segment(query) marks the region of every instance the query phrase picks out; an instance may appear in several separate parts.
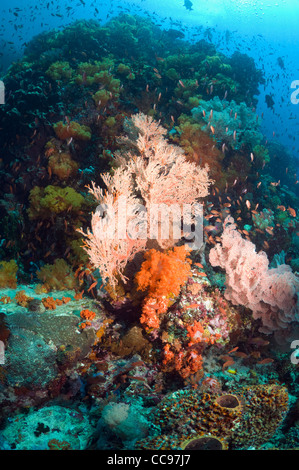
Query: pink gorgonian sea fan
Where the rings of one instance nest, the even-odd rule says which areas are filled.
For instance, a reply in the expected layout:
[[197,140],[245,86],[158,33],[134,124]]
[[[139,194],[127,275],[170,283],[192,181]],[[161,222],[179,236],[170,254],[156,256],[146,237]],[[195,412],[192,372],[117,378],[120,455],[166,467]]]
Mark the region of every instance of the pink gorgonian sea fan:
[[255,319],[261,319],[262,323],[260,331],[266,334],[274,333],[279,343],[287,339],[291,340],[293,331],[299,332],[299,308],[298,304],[299,278],[292,270],[289,265],[282,264],[275,268],[269,268],[269,261],[265,252],[257,253],[255,245],[248,240],[244,239],[237,230],[233,218],[229,216],[225,219],[223,232],[221,238],[221,243],[216,244],[210,251],[209,259],[212,266],[218,266],[226,271],[226,286],[225,297],[235,305],[241,305],[251,309]]

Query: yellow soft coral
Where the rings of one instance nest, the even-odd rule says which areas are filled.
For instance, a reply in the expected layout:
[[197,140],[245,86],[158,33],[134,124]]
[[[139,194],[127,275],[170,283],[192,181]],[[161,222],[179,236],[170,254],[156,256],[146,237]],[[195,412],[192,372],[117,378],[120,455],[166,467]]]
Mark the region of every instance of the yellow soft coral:
[[4,261],[0,262],[0,288],[16,288],[17,286],[17,274],[18,268],[17,264],[15,260],[12,260],[8,261]]
[[60,180],[65,180],[74,175],[77,171],[79,167],[78,163],[73,160],[69,152],[58,152],[53,154],[49,157],[48,170],[52,174],[56,175]]
[[66,263],[64,259],[56,259],[53,265],[47,264],[42,267],[37,273],[38,279],[42,281],[44,289],[46,292],[69,289],[73,289],[77,285],[75,276],[70,266]]
[[[95,83],[102,83],[107,84],[103,82],[101,73],[106,70],[109,76],[113,78],[110,72],[114,67],[114,63],[113,58],[107,57],[100,61],[96,61],[93,63],[85,62],[81,62],[78,66],[77,71],[76,69],[75,83],[79,85],[91,86]],[[110,77],[109,81],[112,79]]]
[[29,200],[30,202],[30,206],[28,210],[29,219],[45,219],[51,216],[51,214],[58,214],[67,210],[78,211],[84,203],[84,198],[80,193],[76,192],[73,188],[69,187],[62,188],[57,186],[49,185],[45,188],[35,186],[30,192]]
[[145,260],[142,265],[140,271],[136,274],[135,279],[137,284],[138,290],[147,291],[147,295],[144,302],[140,321],[145,324],[147,328],[158,328],[160,323],[159,316],[167,311],[168,307],[174,299],[179,294],[181,287],[187,280],[190,273],[190,266],[191,262],[188,258],[188,253],[183,245],[164,252],[160,252],[153,249],[149,250],[145,255]]
[[65,124],[61,120],[55,124],[53,126],[56,135],[59,139],[64,140],[71,138],[71,137],[75,139],[80,140],[86,141],[91,139],[91,130],[88,126],[82,125],[75,121],[71,121]]

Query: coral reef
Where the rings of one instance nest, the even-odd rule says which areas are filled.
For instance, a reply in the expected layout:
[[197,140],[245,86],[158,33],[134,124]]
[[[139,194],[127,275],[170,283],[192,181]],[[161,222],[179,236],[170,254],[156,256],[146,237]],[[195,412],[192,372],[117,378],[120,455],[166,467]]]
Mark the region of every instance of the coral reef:
[[218,395],[208,394],[190,390],[175,392],[164,398],[154,411],[152,420],[159,429],[160,435],[150,437],[137,443],[137,449],[184,449],[187,441],[207,435],[217,439],[223,440],[230,449],[243,449],[249,447],[257,449],[271,438],[281,425],[286,415],[288,408],[288,395],[284,387],[274,385],[266,386],[251,387],[239,390],[239,396],[226,394]]
[[[298,339],[299,193],[296,158],[274,139],[266,139],[262,132],[263,115],[257,115],[259,86],[267,81],[251,57],[236,51],[228,56],[212,43],[213,28],[198,28],[195,35],[173,23],[166,29],[148,16],[131,15],[117,11],[102,24],[97,19],[78,20],[58,29],[49,29],[26,43],[24,57],[10,66],[3,78],[7,87],[6,101],[0,108],[0,218],[0,449],[37,450],[198,450],[298,448],[298,350],[284,340]],[[229,30],[222,39],[229,42]]]
[[[118,156],[120,166],[115,170],[113,176],[107,175],[101,175],[107,188],[105,192],[93,183],[90,190],[102,209],[108,210],[108,216],[103,216],[100,209],[92,215],[92,231],[88,230],[86,234],[80,231],[85,237],[86,249],[93,265],[101,271],[102,278],[108,281],[114,287],[117,283],[117,274],[124,281],[123,271],[129,261],[139,252],[145,249],[147,238],[156,238],[161,247],[172,246],[181,236],[181,212],[177,218],[177,212],[170,219],[174,226],[173,233],[169,235],[165,231],[166,227],[161,226],[157,220],[144,220],[144,216],[140,208],[141,203],[151,217],[155,216],[153,208],[162,205],[166,206],[175,205],[176,211],[180,210],[183,204],[192,204],[207,195],[210,183],[207,167],[200,168],[193,163],[186,161],[181,149],[167,143],[164,137],[166,130],[152,119],[140,113],[131,117],[132,134],[138,140],[131,145],[137,146],[139,155],[133,155],[129,152]],[[121,204],[129,208],[126,223],[122,228],[120,217]],[[133,189],[134,184],[140,193],[142,200],[138,198]],[[114,218],[114,228],[110,221],[110,217]],[[120,225],[123,233],[117,233]],[[127,227],[131,227],[131,232],[127,234]],[[115,227],[116,220],[118,229]]]

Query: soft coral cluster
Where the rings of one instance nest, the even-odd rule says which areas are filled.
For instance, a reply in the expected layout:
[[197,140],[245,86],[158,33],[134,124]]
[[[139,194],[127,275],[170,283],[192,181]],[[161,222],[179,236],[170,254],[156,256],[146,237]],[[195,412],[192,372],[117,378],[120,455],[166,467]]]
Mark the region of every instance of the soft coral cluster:
[[89,127],[84,125],[80,125],[77,121],[70,121],[64,124],[61,120],[53,125],[54,130],[56,135],[59,139],[64,140],[72,138],[77,140],[81,140],[86,141],[91,139],[91,131]]
[[139,290],[147,290],[147,295],[144,301],[140,322],[145,324],[146,328],[159,328],[160,322],[159,316],[167,311],[167,309],[175,297],[179,294],[181,286],[186,282],[190,273],[190,261],[188,258],[188,253],[183,245],[163,253],[153,249],[149,250],[145,255],[145,260],[142,265],[141,269],[136,275],[135,279]]
[[[119,278],[125,280],[123,273],[125,266],[137,253],[142,251],[146,248],[147,240],[156,237],[151,236],[151,225],[140,209],[140,205],[147,210],[146,216],[150,217],[153,213],[153,205],[175,206],[181,209],[184,204],[194,204],[207,195],[211,181],[208,176],[208,166],[201,168],[194,163],[186,161],[182,149],[167,142],[165,138],[166,130],[149,116],[140,113],[133,116],[127,123],[129,138],[123,139],[124,146],[131,146],[134,150],[117,155],[117,162],[119,166],[112,176],[106,174],[102,176],[108,190],[97,187],[92,183],[91,192],[99,204],[101,208],[105,207],[104,215],[99,209],[92,216],[92,231],[81,232],[85,237],[86,250],[93,265],[100,270],[103,280],[108,281],[111,286],[116,286]],[[137,233],[130,234],[127,229],[130,225],[130,219],[127,220],[125,236],[120,236],[117,230],[108,236],[107,231],[122,214],[119,210],[119,201],[125,200],[127,207],[133,208],[131,218]],[[171,233],[167,239],[162,235],[161,220],[156,241],[163,249],[173,247],[177,241],[177,234]],[[174,228],[178,227],[181,236],[181,219]],[[154,216],[159,211],[155,209]]]

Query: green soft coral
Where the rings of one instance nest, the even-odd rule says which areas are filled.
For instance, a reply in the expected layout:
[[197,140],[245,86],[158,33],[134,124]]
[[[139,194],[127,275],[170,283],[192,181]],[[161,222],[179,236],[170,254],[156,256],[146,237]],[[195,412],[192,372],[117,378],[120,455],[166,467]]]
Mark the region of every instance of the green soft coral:
[[83,196],[70,187],[61,188],[61,187],[49,185],[45,188],[35,186],[30,192],[29,200],[30,204],[28,211],[29,218],[32,220],[37,219],[44,219],[49,218],[53,214],[57,215],[67,210],[77,211],[80,210],[85,201]]
[[54,80],[67,80],[71,78],[73,73],[73,71],[70,65],[67,61],[58,61],[51,64],[51,65],[46,72],[47,75]]

